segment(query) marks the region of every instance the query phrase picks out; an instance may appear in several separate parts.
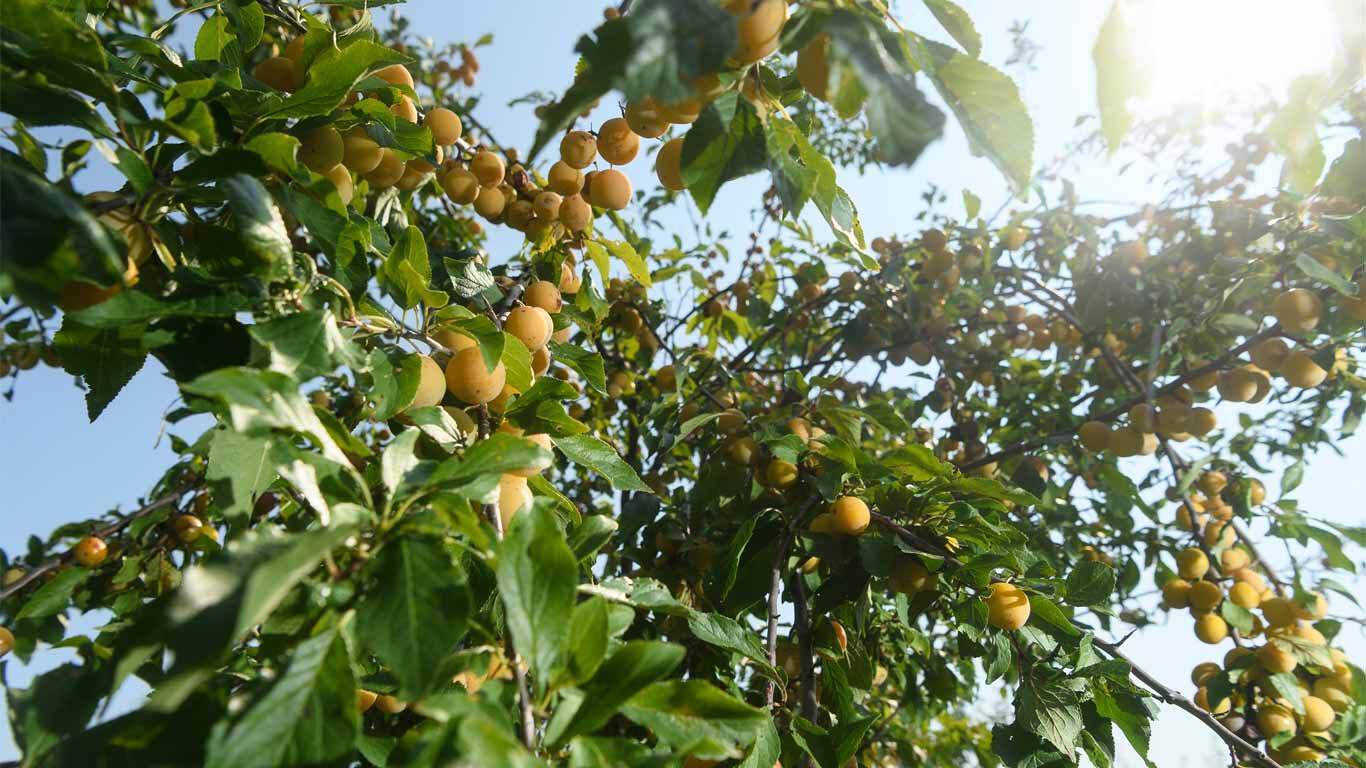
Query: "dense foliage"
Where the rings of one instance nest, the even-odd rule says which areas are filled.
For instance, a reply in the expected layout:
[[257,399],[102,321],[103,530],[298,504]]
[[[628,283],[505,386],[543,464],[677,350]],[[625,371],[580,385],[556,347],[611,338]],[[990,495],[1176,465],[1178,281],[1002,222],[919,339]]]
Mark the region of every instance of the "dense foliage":
[[[1298,80],[1288,100],[1245,117],[1219,168],[1177,164],[1151,206],[1120,218],[1094,216],[1057,174],[1035,175],[1031,121],[1011,78],[983,62],[974,22],[950,0],[924,0],[941,28],[905,30],[880,0],[629,0],[581,41],[573,86],[537,101],[522,153],[479,125],[476,41],[434,47],[397,21],[379,34],[364,3],[210,0],[162,17],[152,2],[3,0],[0,107],[10,117],[3,156],[0,372],[12,392],[36,364],[60,366],[83,386],[92,421],[153,356],[184,396],[169,421],[211,413],[209,432],[171,438],[179,458],[137,507],[61,527],[5,559],[0,652],[27,660],[57,645],[80,655],[7,695],[23,765],[901,765],[1111,766],[1120,736],[1145,756],[1159,704],[1181,707],[1215,731],[1240,765],[1366,759],[1366,674],[1332,646],[1357,600],[1342,579],[1366,530],[1317,520],[1293,500],[1307,457],[1355,431],[1366,404],[1361,368],[1366,312],[1366,158],[1360,40],[1346,39],[1335,71]],[[1025,201],[1000,222],[967,193],[961,218],[927,195],[910,231],[867,238],[836,170],[909,165],[955,122]],[[1196,617],[1196,641],[1230,649],[1177,691],[1132,665],[1112,639],[1181,608]],[[1145,65],[1117,3],[1096,43],[1101,138],[1113,151],[1130,135]],[[668,231],[664,209],[711,206],[725,183],[754,173],[770,179],[742,254],[708,234]],[[138,709],[107,719],[100,708],[132,676],[152,687]],[[116,191],[80,188],[93,150],[127,179]],[[989,686],[1008,691],[1014,712],[990,723],[972,705]],[[486,252],[487,227],[526,233],[517,252]],[[1185,140],[1148,125],[1139,144],[1167,157]],[[616,166],[653,163],[660,185],[638,191]],[[92,611],[103,623],[90,635],[70,633],[67,616]],[[1260,553],[1283,540],[1295,568],[1282,573]],[[1289,464],[1273,500],[1256,475]],[[589,123],[598,101],[621,102],[620,117]],[[1220,424],[1215,404],[1260,403]],[[1256,182],[1283,166],[1274,193]]]

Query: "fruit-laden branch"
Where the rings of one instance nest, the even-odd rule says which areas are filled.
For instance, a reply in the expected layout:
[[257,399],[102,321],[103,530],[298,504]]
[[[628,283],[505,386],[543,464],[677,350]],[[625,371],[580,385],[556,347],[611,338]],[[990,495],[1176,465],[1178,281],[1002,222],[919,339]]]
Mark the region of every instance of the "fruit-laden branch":
[[[1118,646],[1096,636],[1093,629],[1074,620],[1073,624],[1083,631],[1091,632],[1093,645],[1111,657],[1127,663],[1132,675],[1163,702],[1177,707],[1187,712],[1210,728],[1224,743],[1246,757],[1251,763],[1264,768],[1280,768],[1279,764],[1263,751],[1230,730],[1216,718],[1179,693],[1163,684],[1150,673],[1137,665],[1119,650]],[[881,514],[874,513],[870,516],[874,522],[898,534],[918,549],[933,554],[942,559],[945,565],[954,568],[960,568],[964,565],[946,549],[929,541]]]
[[[960,467],[964,471],[977,468],[1017,454],[1028,452],[1052,445],[1076,433],[1085,421],[1096,421],[1109,422],[1126,414],[1134,406],[1151,400],[1147,393],[1143,392],[1100,414],[1089,416],[1084,420],[1068,428],[1040,438],[1011,445],[991,454],[963,463]],[[1152,391],[1153,397],[1171,393],[1188,383],[1205,375],[1216,372],[1238,356],[1264,340],[1280,334],[1280,325],[1273,326],[1250,337],[1244,342],[1213,361],[1189,370],[1172,381]],[[1119,368],[1123,369],[1123,362],[1116,361]]]
[[[94,531],[92,535],[102,539],[106,539],[117,533],[136,520],[176,503],[181,496],[199,485],[203,478],[197,475],[180,484],[176,489],[138,509]],[[0,590],[0,600],[5,600],[45,574],[56,569],[72,557],[72,552],[65,552],[48,559],[26,572],[12,583]]]

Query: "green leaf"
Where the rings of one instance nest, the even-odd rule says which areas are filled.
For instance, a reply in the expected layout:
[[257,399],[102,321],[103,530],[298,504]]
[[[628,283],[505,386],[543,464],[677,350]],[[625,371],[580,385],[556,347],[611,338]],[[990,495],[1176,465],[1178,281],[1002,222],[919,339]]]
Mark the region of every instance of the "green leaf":
[[734,18],[711,0],[638,0],[626,16],[600,24],[592,37],[582,37],[574,50],[581,55],[582,70],[564,96],[546,111],[527,160],[532,162],[549,141],[564,131],[587,105],[613,89],[620,90],[628,101],[638,101],[648,96],[667,104],[693,97],[692,81],[706,74],[721,71],[738,38]]
[[128,325],[172,318],[210,318],[227,316],[251,309],[251,305],[241,294],[227,293],[171,302],[162,302],[140,291],[126,290],[99,304],[85,309],[70,313],[71,318],[85,325],[97,328],[116,328]]
[[405,61],[404,55],[384,45],[366,40],[357,40],[341,48],[329,47],[316,57],[308,68],[308,77],[303,86],[268,115],[275,118],[304,118],[327,114],[338,108],[359,82],[371,73],[387,65]]
[[962,192],[965,210],[965,217],[970,220],[976,218],[980,211],[981,201],[979,197],[965,188]]
[[638,283],[648,289],[653,285],[649,269],[644,260],[630,243],[623,240],[606,240],[602,242],[609,252],[623,263],[632,277]]
[[1152,721],[1157,717],[1157,708],[1149,699],[1141,698],[1127,690],[1111,690],[1110,684],[1100,678],[1091,684],[1093,700],[1100,715],[1110,720],[1119,728],[1139,756],[1144,760],[1147,765],[1153,766],[1147,757],[1150,744]]
[[513,517],[509,530],[499,548],[496,569],[498,585],[514,647],[529,664],[539,687],[544,685],[562,661],[562,644],[567,634],[567,625],[574,605],[578,571],[576,560],[552,514],[543,508],[524,509]]
[[1302,460],[1297,460],[1294,464],[1290,465],[1283,473],[1281,481],[1281,495],[1283,497],[1294,491],[1302,482],[1304,471],[1304,464]]
[[606,394],[605,362],[599,354],[569,343],[560,343],[552,341],[549,344],[553,359],[578,373],[591,388],[602,395]]
[[307,310],[253,325],[249,331],[252,337],[269,351],[270,369],[303,381],[333,372],[340,363],[355,368],[362,367],[364,359],[356,346],[341,333],[331,312],[326,310]]
[[1074,755],[1075,743],[1082,730],[1083,720],[1079,695],[1064,684],[1030,684],[1022,685],[1017,695],[1016,704],[1018,722],[1051,744],[1070,758]]
[[496,475],[533,465],[543,465],[550,456],[538,445],[528,440],[503,432],[497,432],[486,439],[478,441],[466,451],[463,457],[447,459],[437,466],[429,478],[429,483],[435,486],[457,486],[475,483],[482,479],[498,480]]
[[280,212],[265,186],[254,177],[239,174],[218,181],[218,185],[228,202],[229,209],[234,215],[237,231],[248,252],[255,257],[257,270],[264,275],[271,276],[281,274],[291,262],[293,249]]
[[888,164],[912,166],[928,144],[942,136],[945,120],[942,111],[930,104],[916,85],[914,69],[904,54],[902,44],[879,19],[851,11],[842,10],[833,13],[825,29],[830,36],[832,50],[853,67],[867,96],[864,107],[870,129],[877,140],[879,153]]
[[356,684],[345,644],[337,630],[332,629],[299,644],[291,655],[288,668],[267,693],[230,726],[220,723],[208,742],[206,765],[210,768],[232,768],[245,765],[313,764],[330,762],[351,752],[359,731],[359,718],[354,703]]
[[735,92],[726,92],[716,99],[693,124],[685,135],[681,161],[682,178],[699,209],[705,214],[713,202],[720,187],[729,181],[763,170],[767,164],[767,143],[763,126],[754,107]]
[[405,310],[415,308],[420,302],[432,308],[444,307],[449,299],[445,293],[431,288],[432,273],[424,236],[416,226],[409,226],[400,235],[384,262],[381,274],[386,290]]
[[969,14],[959,6],[949,0],[923,0],[938,22],[964,49],[970,55],[975,58],[980,56],[981,46],[981,39]]
[[94,29],[75,22],[70,15],[62,12],[62,6],[42,0],[6,0],[0,18],[0,27],[23,36],[26,48],[31,51],[40,51],[56,59],[85,65],[97,70],[107,70],[105,47]]
[[240,367],[215,370],[181,386],[184,391],[217,402],[235,430],[248,435],[263,435],[274,429],[290,430],[308,436],[317,444],[328,459],[349,467],[349,460],[334,442],[309,405],[299,393],[293,380],[279,373]]
[[196,36],[194,44],[194,55],[197,60],[214,61],[218,60],[224,48],[235,41],[235,36],[229,29],[229,20],[225,15],[216,14],[204,22]]
[[475,297],[496,286],[492,274],[483,263],[474,259],[454,259],[446,257],[443,262],[450,279],[450,283],[456,299],[464,301]]
[[630,699],[651,684],[668,676],[683,660],[686,651],[682,646],[658,641],[634,640],[626,643],[604,663],[590,682],[583,687],[584,695],[578,707],[565,716],[558,713],[548,726],[547,741],[552,745],[561,743],[577,735],[594,731],[601,727]]
[[404,355],[399,358],[397,368],[384,349],[378,348],[371,351],[369,361],[374,385],[370,393],[371,398],[375,404],[375,418],[379,420],[387,420],[405,409],[414,402],[420,379],[421,360],[415,355]]
[[1153,50],[1140,33],[1141,25],[1135,15],[1143,11],[1134,9],[1129,3],[1115,0],[1101,27],[1092,50],[1092,55],[1096,68],[1097,96],[1102,130],[1111,155],[1117,150],[1136,119],[1130,102],[1147,95],[1151,87]]
[[1334,271],[1325,266],[1308,253],[1300,253],[1296,258],[1295,263],[1296,267],[1307,276],[1331,287],[1339,293],[1346,296],[1356,296],[1356,290],[1355,285]]
[[932,64],[925,69],[964,130],[974,153],[987,156],[1006,178],[1017,195],[1022,194],[1032,178],[1034,127],[1014,81],[1003,73],[978,59],[936,42],[911,36]]
[[578,560],[582,561],[595,555],[599,549],[607,543],[619,528],[617,521],[606,515],[592,515],[583,519],[579,525],[575,526],[569,537],[569,544]]
[[16,620],[44,618],[60,614],[68,608],[73,592],[97,572],[94,570],[78,566],[71,566],[61,570],[50,580],[42,584],[25,603],[16,616]]
[[525,392],[532,387],[533,378],[531,352],[519,339],[507,332],[503,332],[504,338],[500,360],[503,364],[506,372],[506,385],[519,392]]
[[698,612],[691,615],[688,620],[689,628],[697,638],[709,644],[743,655],[771,677],[778,680],[777,670],[768,664],[766,651],[757,634],[741,625],[733,619],[720,614]]
[[650,493],[654,493],[640,478],[634,469],[619,456],[615,450],[600,440],[589,435],[575,435],[554,439],[555,445],[573,462],[591,469],[604,477],[617,489]]
[[1069,575],[1066,582],[1066,591],[1067,601],[1075,606],[1087,606],[1100,605],[1109,599],[1116,583],[1116,575],[1112,568],[1102,563],[1086,560],[1076,566]]
[[456,649],[465,631],[472,604],[464,572],[437,541],[412,535],[398,538],[382,548],[366,570],[373,578],[372,586],[358,606],[356,629],[360,640],[389,666],[400,686],[399,697],[406,701],[415,701],[437,684],[443,672],[442,662]]
[[574,607],[570,617],[565,646],[566,654],[564,665],[567,681],[573,684],[580,684],[592,678],[606,657],[608,638],[609,605],[602,597],[592,597]]
[[291,174],[297,167],[297,154],[301,144],[299,138],[283,133],[272,132],[255,135],[244,145],[246,149],[257,154],[268,167],[280,173]]
[[74,376],[80,376],[87,388],[86,399],[88,419],[93,423],[124,387],[142,368],[148,355],[144,344],[144,328],[140,325],[127,325],[115,328],[97,329],[82,325],[69,315],[64,317],[62,327],[53,340],[60,355],[63,369]]
[[276,479],[277,473],[270,459],[270,440],[245,435],[224,426],[215,432],[210,443],[206,478],[212,490],[215,507],[232,523],[241,524],[252,511],[256,498]]
[[[655,683],[634,697],[622,707],[622,713],[629,719],[651,730],[663,742],[677,747],[707,741],[722,748],[711,755],[721,756],[733,749],[746,747],[753,742],[769,717],[764,712],[724,693],[706,682],[694,679],[686,681],[670,681]],[[708,750],[703,750],[701,756],[708,756]]]
[[1083,633],[1071,621],[1068,615],[1052,600],[1036,593],[1028,594],[1031,610],[1031,617],[1039,619],[1053,629],[1065,636],[1078,636]]

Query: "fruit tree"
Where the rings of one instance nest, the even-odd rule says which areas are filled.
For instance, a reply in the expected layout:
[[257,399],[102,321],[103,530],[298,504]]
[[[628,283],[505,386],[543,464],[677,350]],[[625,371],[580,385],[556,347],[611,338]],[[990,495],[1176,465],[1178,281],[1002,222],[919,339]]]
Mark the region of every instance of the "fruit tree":
[[[1190,128],[1139,120],[1131,108],[1145,81],[1127,2],[1114,4],[1094,45],[1099,121],[1085,153],[1128,146],[1165,164],[1145,208],[1097,216],[1057,165],[1033,161],[1033,124],[1013,79],[983,61],[974,21],[951,0],[924,0],[935,26],[910,29],[883,0],[624,0],[581,37],[517,44],[574,47],[580,62],[558,92],[481,94],[524,106],[524,132],[496,136],[480,120],[478,39],[433,42],[395,16],[378,24],[365,2],[5,0],[0,13],[3,217],[0,263],[0,377],[18,409],[32,367],[59,367],[81,386],[94,421],[151,357],[180,391],[166,417],[176,459],[136,503],[47,531],[41,510],[6,510],[37,532],[26,551],[1,553],[0,655],[26,662],[63,647],[75,657],[6,694],[23,765],[440,766],[1112,765],[1120,739],[1145,756],[1157,712],[1182,709],[1225,744],[1231,765],[1366,764],[1366,676],[1339,641],[1364,622],[1352,587],[1366,527],[1321,519],[1292,496],[1313,454],[1353,434],[1366,408],[1366,104],[1361,87],[1366,46],[1347,18],[1334,69],[1297,80],[1287,98],[1224,117],[1238,131],[1214,164],[1187,161]],[[964,216],[906,189],[902,230],[866,234],[842,180],[867,169],[906,168],[949,129],[994,164],[1016,198],[994,215],[967,193]],[[1189,681],[1163,680],[1127,656],[1179,611],[1193,617],[1192,654],[1213,645]],[[744,176],[765,181],[739,245],[706,225],[720,188]],[[129,712],[102,709],[131,676],[151,689]],[[969,706],[989,689],[1006,695],[1000,718]],[[110,190],[86,183],[98,161],[121,178]],[[480,9],[464,5],[462,28],[478,27]]]

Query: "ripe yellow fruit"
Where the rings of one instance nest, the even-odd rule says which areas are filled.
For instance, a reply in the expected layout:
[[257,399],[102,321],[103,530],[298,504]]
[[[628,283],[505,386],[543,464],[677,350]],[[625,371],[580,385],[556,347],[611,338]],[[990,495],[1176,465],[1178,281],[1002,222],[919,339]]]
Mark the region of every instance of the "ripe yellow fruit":
[[531,352],[540,349],[546,345],[554,331],[553,321],[549,313],[537,306],[522,305],[513,309],[509,314],[504,324],[504,330],[520,340]]
[[790,462],[779,459],[774,459],[765,466],[762,479],[762,484],[771,488],[785,488],[795,483],[798,478],[798,468]]
[[1217,383],[1217,388],[1222,398],[1232,402],[1247,402],[1252,400],[1257,392],[1259,383],[1256,374],[1245,368],[1240,367],[1221,373]]
[[1272,305],[1272,312],[1282,327],[1290,332],[1303,332],[1311,330],[1317,326],[1322,312],[1321,302],[1317,294],[1305,289],[1295,288],[1283,292],[1274,299]]
[[1104,422],[1092,420],[1083,423],[1078,432],[1080,444],[1087,450],[1093,452],[1099,452],[1109,448],[1111,431],[1108,425]]
[[1031,608],[1027,594],[1017,586],[1002,581],[991,584],[990,593],[987,599],[988,623],[992,626],[1009,631],[1015,631],[1024,626],[1030,616]]
[[1164,583],[1161,590],[1163,595],[1163,604],[1170,609],[1179,609],[1187,607],[1189,603],[1191,584],[1184,579],[1174,578]]
[[551,190],[563,196],[577,195],[583,187],[584,179],[582,171],[572,167],[561,160],[554,163],[548,171],[547,180]]
[[529,285],[523,293],[522,300],[525,304],[540,308],[551,314],[559,313],[563,305],[560,290],[555,283],[543,280],[538,280]]
[[1005,249],[1013,251],[1017,250],[1023,246],[1028,237],[1028,231],[1022,227],[1016,226],[1012,226],[1007,228],[1001,233],[1002,244]]
[[496,154],[488,150],[480,150],[470,159],[470,170],[482,186],[489,187],[495,187],[502,183],[505,175],[505,167],[502,159]]
[[1279,597],[1273,597],[1262,602],[1260,606],[1263,616],[1272,628],[1292,626],[1296,618],[1295,605],[1287,599]]
[[1284,733],[1295,733],[1296,726],[1292,710],[1279,704],[1269,702],[1262,704],[1257,713],[1257,725],[1262,734],[1268,738]]
[[297,158],[303,165],[316,172],[325,174],[343,161],[345,148],[342,136],[336,128],[330,125],[324,125],[310,131],[301,138]]
[[739,409],[729,408],[720,413],[719,417],[716,420],[717,430],[724,435],[733,435],[739,432],[744,426],[746,420],[744,414]]
[[446,392],[446,382],[444,373],[440,365],[431,357],[424,355],[419,355],[420,365],[420,376],[416,394],[411,407],[416,408],[439,405]]
[[356,705],[357,711],[361,714],[366,713],[376,702],[378,698],[378,694],[374,692],[363,689],[356,689]]
[[2,658],[10,653],[14,646],[15,640],[13,635],[9,629],[4,627],[0,627],[0,658]]
[[1198,639],[1207,644],[1218,644],[1228,637],[1228,624],[1219,616],[1213,613],[1208,613],[1199,616],[1195,622],[1195,634]]
[[1305,621],[1317,621],[1326,617],[1328,612],[1328,604],[1326,598],[1320,593],[1311,593],[1314,604],[1312,608],[1307,608],[1295,603],[1294,606],[1295,613],[1297,618]]
[[390,106],[390,110],[394,115],[411,123],[417,123],[418,117],[418,113],[416,105],[413,100],[405,95],[396,102]]
[[104,563],[108,556],[108,546],[102,539],[96,536],[88,536],[78,541],[72,551],[72,555],[76,562],[84,567],[91,568],[97,567]]
[[529,487],[527,478],[511,474],[505,474],[500,477],[498,498],[499,512],[503,529],[506,531],[516,513],[523,509],[528,509],[532,506],[534,499]]
[[551,363],[551,354],[548,347],[544,347],[534,352],[532,356],[532,372],[535,377],[539,377],[545,374]]
[[1298,350],[1290,353],[1282,367],[1281,373],[1291,385],[1302,388],[1310,388],[1318,386],[1326,379],[1328,372],[1317,364],[1308,352]]
[[562,139],[559,147],[562,162],[572,168],[580,170],[589,166],[597,156],[597,140],[590,131],[569,131]]
[[555,221],[558,217],[563,198],[558,194],[549,190],[538,193],[533,201],[533,208],[536,218],[548,222]]
[[1231,574],[1242,569],[1247,567],[1251,561],[1250,554],[1245,550],[1237,548],[1229,548],[1220,553],[1220,570],[1225,574]]
[[609,169],[600,172],[595,175],[592,182],[591,192],[595,206],[611,210],[623,210],[630,201],[632,190],[630,181],[623,173],[615,169]]
[[447,364],[445,373],[448,390],[461,401],[475,405],[488,403],[498,396],[506,382],[506,369],[500,361],[491,372],[486,369],[482,354],[478,346],[472,346],[455,354]]
[[869,525],[870,519],[870,511],[865,502],[855,496],[842,496],[835,501],[832,508],[834,532],[847,535],[858,535],[863,533]]
[[[548,434],[524,434],[522,430],[511,426],[507,421],[498,430],[512,434],[532,442],[543,449],[549,454],[553,455],[554,442]],[[553,462],[550,457],[532,462],[524,467],[509,471],[510,475],[523,478],[529,478],[540,473],[551,466]]]
[[1191,674],[1191,680],[1194,685],[1198,686],[1202,686],[1211,678],[1218,674],[1222,670],[1219,664],[1212,662],[1203,662],[1194,667]]
[[265,59],[253,69],[253,77],[275,90],[290,92],[295,91],[298,85],[296,78],[294,61],[284,56],[276,56]]
[[734,463],[741,466],[747,466],[751,464],[758,453],[758,444],[754,439],[748,436],[738,436],[730,439],[727,443],[727,454]]
[[590,227],[593,219],[591,206],[587,203],[581,195],[576,194],[563,199],[559,211],[559,218],[561,223],[572,232],[584,232]]
[[684,139],[681,137],[672,139],[664,144],[657,153],[655,167],[657,176],[662,186],[671,191],[680,191],[684,189],[685,185],[681,175],[681,154],[683,147]]
[[613,118],[604,122],[599,130],[596,142],[597,151],[611,165],[625,165],[632,161],[639,151],[640,137],[633,132],[624,118]]
[[478,179],[468,169],[461,167],[456,167],[444,174],[439,181],[446,195],[455,203],[461,205],[467,205],[474,202],[479,196],[481,189]]
[[650,139],[657,138],[665,133],[669,126],[669,122],[660,115],[653,100],[648,98],[640,102],[628,104],[625,111],[625,117],[631,130],[642,138]]
[[393,186],[401,179],[405,170],[405,164],[395,151],[384,147],[381,151],[381,158],[379,164],[364,176],[372,186],[379,188],[385,188]]
[[1213,705],[1208,702],[1208,692],[1206,688],[1202,686],[1197,690],[1193,702],[1201,709],[1216,715],[1222,715],[1228,713],[1232,707],[1232,703],[1230,699],[1226,697]]
[[[688,99],[667,104],[657,102],[655,109],[660,118],[672,124],[683,125],[695,123],[705,105],[700,99]],[[601,130],[599,140],[601,145]]]
[[1321,731],[1325,731],[1333,727],[1333,720],[1337,720],[1337,714],[1327,702],[1316,696],[1306,696],[1300,700],[1305,707],[1305,715],[1300,716],[1300,724],[1305,727],[1305,731],[1314,734]]
[[1210,564],[1207,556],[1204,551],[1194,547],[1183,549],[1177,556],[1178,572],[1182,578],[1192,581],[1202,579],[1209,569]]
[[1189,596],[1189,604],[1192,609],[1199,611],[1205,611],[1214,609],[1223,599],[1223,590],[1217,583],[1205,580],[1200,580],[1191,585]]
[[453,145],[461,137],[463,130],[463,125],[458,115],[449,109],[442,107],[438,107],[429,111],[424,117],[423,124],[432,134],[435,144],[443,146]]
[[806,91],[814,97],[822,101],[828,101],[828,85],[830,70],[828,55],[829,36],[821,32],[798,52],[796,74],[799,82]]
[[474,209],[479,215],[490,221],[497,219],[504,211],[507,200],[504,194],[496,187],[479,187],[474,202]]
[[1215,413],[1210,409],[1203,407],[1198,407],[1188,410],[1183,424],[1184,430],[1197,437],[1202,437],[1217,427],[1217,418]]
[[382,151],[378,144],[368,137],[348,135],[343,138],[343,164],[353,172],[364,174],[374,170],[380,163],[382,159]]
[[1347,684],[1336,678],[1325,677],[1314,681],[1312,688],[1313,696],[1325,702],[1336,712],[1343,712],[1352,702],[1351,694]]
[[344,205],[349,205],[354,197],[354,186],[349,169],[344,165],[339,164],[323,174],[334,186],[340,199]]
[[738,16],[737,23],[738,40],[736,49],[731,53],[731,59],[738,64],[749,64],[767,57],[778,49],[780,33],[788,17],[787,0],[730,0],[726,8],[734,15]]
[[1283,339],[1277,337],[1267,339],[1252,347],[1249,352],[1252,362],[1259,367],[1271,372],[1277,371],[1281,366],[1290,352],[1290,348]]
[[1272,674],[1287,673],[1293,671],[1297,666],[1298,662],[1292,654],[1273,643],[1269,642],[1256,651],[1258,660],[1261,666]]
[[906,556],[899,556],[893,563],[889,581],[890,585],[893,590],[904,594],[911,595],[924,591],[933,591],[937,586],[937,575],[929,571],[917,558]]
[[1128,414],[1132,427],[1146,433],[1155,433],[1157,430],[1158,412],[1153,406],[1143,403],[1133,405]]
[[378,78],[393,86],[405,86],[409,88],[415,88],[415,81],[409,70],[404,65],[398,64],[394,64],[385,67],[373,73]]
[[1231,526],[1221,523],[1213,523],[1206,526],[1202,538],[1205,548],[1213,549],[1219,546],[1227,547],[1233,545],[1236,541],[1236,534]]
[[1117,456],[1126,457],[1140,455],[1144,450],[1145,444],[1143,432],[1131,426],[1125,426],[1111,431],[1109,438],[1109,447]]
[[1340,296],[1339,301],[1346,313],[1356,320],[1366,323],[1366,277],[1357,279],[1357,295],[1353,297]]

